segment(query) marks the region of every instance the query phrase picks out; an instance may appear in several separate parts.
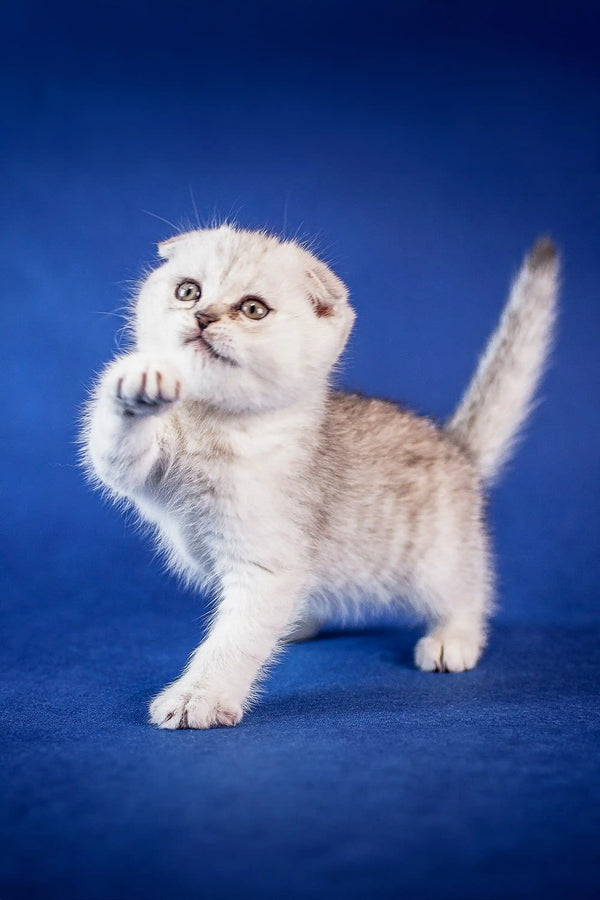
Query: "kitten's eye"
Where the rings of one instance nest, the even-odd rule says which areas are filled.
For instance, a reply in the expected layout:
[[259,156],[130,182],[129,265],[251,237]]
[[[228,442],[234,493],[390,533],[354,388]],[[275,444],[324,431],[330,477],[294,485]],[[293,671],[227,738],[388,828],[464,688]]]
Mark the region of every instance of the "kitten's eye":
[[178,284],[175,290],[175,298],[180,301],[185,302],[194,302],[201,297],[201,287],[195,280],[185,280]]
[[269,307],[262,301],[260,299],[251,297],[243,301],[240,307],[241,311],[249,318],[254,320],[263,319],[270,311]]

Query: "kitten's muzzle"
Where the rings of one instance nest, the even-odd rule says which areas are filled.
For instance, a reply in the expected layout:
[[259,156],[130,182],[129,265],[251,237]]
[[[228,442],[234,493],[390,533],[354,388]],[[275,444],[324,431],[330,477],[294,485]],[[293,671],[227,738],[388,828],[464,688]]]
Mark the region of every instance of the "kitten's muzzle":
[[205,351],[212,357],[233,366],[238,366],[237,361],[217,351],[213,345],[204,335],[204,330],[212,323],[218,320],[219,316],[203,313],[195,313],[199,329],[199,333],[193,333],[183,337],[183,343],[186,345],[194,344],[201,347]]
[[204,312],[199,311],[194,313],[199,328],[201,332],[207,327],[211,324],[218,320],[219,316],[215,314]]

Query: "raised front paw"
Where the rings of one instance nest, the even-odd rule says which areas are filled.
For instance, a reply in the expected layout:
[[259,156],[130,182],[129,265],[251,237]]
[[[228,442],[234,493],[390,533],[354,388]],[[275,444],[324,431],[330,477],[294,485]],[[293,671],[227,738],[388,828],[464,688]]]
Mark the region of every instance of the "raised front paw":
[[120,360],[111,373],[111,392],[114,399],[126,415],[145,415],[154,413],[182,399],[183,383],[181,376],[171,363],[163,360],[152,360],[141,354],[133,354]]
[[150,722],[161,728],[174,730],[182,728],[205,729],[218,725],[231,726],[238,724],[243,714],[242,706],[213,691],[203,690],[201,685],[190,683],[181,679],[160,692],[150,704],[149,713]]

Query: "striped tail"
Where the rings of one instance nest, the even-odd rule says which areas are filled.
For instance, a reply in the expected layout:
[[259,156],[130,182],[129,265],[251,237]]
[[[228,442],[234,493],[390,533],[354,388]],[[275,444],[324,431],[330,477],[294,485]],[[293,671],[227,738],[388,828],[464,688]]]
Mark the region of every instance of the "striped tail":
[[485,481],[491,483],[510,454],[518,434],[530,411],[535,392],[541,378],[551,345],[557,308],[558,262],[556,249],[550,239],[542,238],[535,245],[525,261],[512,286],[509,298],[498,325],[480,360],[474,376],[458,408],[446,426],[471,452]]

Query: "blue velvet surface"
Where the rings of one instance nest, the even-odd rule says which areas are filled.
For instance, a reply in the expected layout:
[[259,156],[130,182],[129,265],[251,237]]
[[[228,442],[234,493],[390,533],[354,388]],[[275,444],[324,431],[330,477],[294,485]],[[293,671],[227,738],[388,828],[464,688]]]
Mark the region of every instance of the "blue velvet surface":
[[[321,3],[160,3],[49,4],[24,0],[0,10],[2,363],[3,367],[2,611],[0,897],[5,898],[319,897],[504,898],[597,897],[600,866],[598,526],[598,282],[598,6],[592,2]],[[112,354],[129,283],[154,259],[152,244],[174,232],[160,217],[185,227],[197,220],[214,214],[311,238],[349,285],[358,316],[342,379],[346,386],[400,399],[441,419],[450,413],[499,314],[509,279],[534,236],[549,230],[563,249],[565,268],[560,334],[539,405],[518,454],[489,501],[499,569],[499,609],[488,650],[475,672],[437,677],[413,670],[414,624],[387,620],[290,648],[270,674],[261,704],[235,729],[166,733],[146,725],[146,700],[178,671],[200,636],[205,600],[183,591],[161,569],[146,538],[86,487],[76,464],[76,417],[92,375]]]

